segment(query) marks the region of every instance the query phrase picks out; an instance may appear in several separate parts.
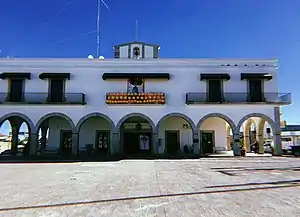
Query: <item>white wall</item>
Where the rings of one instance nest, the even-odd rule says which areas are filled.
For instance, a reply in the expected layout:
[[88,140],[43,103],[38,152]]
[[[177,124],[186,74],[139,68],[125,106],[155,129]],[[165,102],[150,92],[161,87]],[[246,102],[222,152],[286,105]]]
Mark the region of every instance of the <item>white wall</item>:
[[[190,147],[192,146],[192,131],[190,128],[189,124],[184,119],[180,118],[169,118],[162,123],[159,129],[158,136],[160,140],[161,138],[162,144],[161,142],[161,147],[159,147],[159,153],[164,153],[166,148],[166,144],[165,131],[172,130],[180,130],[180,149],[183,150],[184,146],[187,145]],[[189,129],[182,128],[184,124],[188,124],[189,128]]]
[[[35,124],[45,114],[56,112],[60,112],[69,116],[76,124],[80,118],[90,113],[96,112],[100,112],[105,114],[111,118],[115,124],[125,115],[131,113],[143,113],[152,119],[155,124],[165,115],[172,112],[177,112],[185,114],[191,118],[195,124],[205,115],[212,113],[221,113],[228,116],[237,124],[242,117],[250,113],[262,113],[274,119],[274,105],[245,105],[241,104],[219,105],[185,105],[185,95],[189,92],[200,92],[204,93],[206,89],[206,84],[200,80],[200,73],[229,73],[232,78],[224,86],[226,92],[245,92],[246,83],[240,80],[240,73],[245,72],[249,73],[266,72],[273,74],[274,78],[267,85],[268,91],[275,93],[277,92],[277,79],[275,66],[261,67],[243,67],[244,63],[252,64],[256,63],[273,65],[274,60],[212,60],[208,59],[190,60],[174,60],[168,59],[146,60],[110,60],[66,59],[0,59],[0,72],[32,72],[32,80],[27,80],[25,88],[26,92],[35,93],[48,92],[48,81],[39,79],[38,75],[43,72],[60,73],[71,73],[71,80],[68,80],[66,86],[66,93],[85,93],[87,102],[87,105],[62,105],[31,105],[21,106],[9,105],[1,106],[0,117],[11,112],[18,112],[26,114]],[[143,72],[162,73],[168,72],[171,76],[170,80],[160,81],[156,80],[146,81],[145,87],[147,92],[164,92],[166,95],[166,104],[162,106],[148,105],[135,106],[125,105],[127,106],[116,105],[110,106],[105,103],[106,92],[127,92],[127,80],[112,81],[102,80],[102,73],[115,73],[139,73]],[[8,80],[0,80],[0,93],[6,93]],[[240,67],[221,67],[221,64],[229,63],[227,62],[240,64]]]
[[226,121],[225,121],[220,118],[210,118],[206,120],[205,120],[200,127],[200,131],[214,131],[214,135],[215,137],[214,139],[215,151],[226,151],[227,149],[227,134]]
[[95,117],[87,120],[83,123],[79,132],[79,149],[80,151],[84,151],[86,143],[87,144],[93,144],[95,149],[96,135],[96,131],[101,130],[106,130],[110,131],[110,140],[111,138],[111,128],[109,122],[101,118],[97,118]]
[[55,150],[60,148],[61,129],[62,130],[72,130],[68,122],[65,120],[61,118],[53,117],[48,120],[49,126],[48,142],[47,147],[48,150]]

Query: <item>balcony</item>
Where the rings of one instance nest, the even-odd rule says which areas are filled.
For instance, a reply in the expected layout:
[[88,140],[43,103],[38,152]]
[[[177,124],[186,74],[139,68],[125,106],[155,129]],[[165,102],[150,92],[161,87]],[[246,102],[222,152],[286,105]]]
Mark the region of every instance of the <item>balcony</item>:
[[165,94],[163,93],[152,93],[148,92],[150,93],[107,93],[106,96],[106,103],[110,105],[117,104],[147,104],[145,105],[152,104],[161,105],[165,104]]
[[61,100],[51,100],[48,93],[24,93],[23,97],[21,98],[17,98],[13,99],[9,93],[0,93],[0,104],[6,104],[11,105],[11,104],[15,105],[20,104],[34,104],[32,105],[39,104],[45,104],[66,105],[84,105],[86,104],[85,99],[85,94],[81,93],[65,93]]
[[291,93],[264,93],[263,92],[262,97],[252,97],[247,93],[224,93],[220,100],[209,100],[209,95],[206,93],[187,93],[186,96],[186,104],[190,105],[191,104],[267,104],[286,105],[291,104]]

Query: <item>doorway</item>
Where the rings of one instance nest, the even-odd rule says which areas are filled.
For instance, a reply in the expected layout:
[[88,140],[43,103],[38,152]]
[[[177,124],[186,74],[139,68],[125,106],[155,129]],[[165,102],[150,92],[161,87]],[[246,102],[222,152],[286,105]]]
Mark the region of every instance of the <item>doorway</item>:
[[201,136],[201,143],[202,149],[204,154],[209,154],[214,153],[214,145],[215,147],[214,140],[214,131],[202,131],[200,132]]
[[20,79],[11,79],[10,81],[10,85],[9,96],[8,98],[10,102],[22,102],[23,100],[23,84],[24,80]]
[[152,144],[151,137],[151,133],[149,132],[144,132],[124,131],[123,134],[123,143],[124,153],[127,154],[133,154],[146,153],[150,153],[151,151],[151,142]]
[[96,131],[96,143],[95,141],[96,147],[96,152],[99,154],[107,154],[111,151],[109,150],[110,146],[110,131]]
[[169,154],[173,154],[177,153],[180,149],[180,135],[179,131],[175,130],[177,131],[165,131],[166,148],[166,153]]
[[221,102],[222,100],[222,85],[221,80],[217,80],[215,79],[213,80],[208,80],[208,101],[211,102]]
[[249,98],[250,102],[263,102],[262,80],[256,80],[252,79],[254,80],[249,80]]
[[61,145],[60,143],[61,150],[61,154],[65,156],[67,155],[71,155],[72,153],[72,131],[66,130],[62,130],[61,133]]
[[63,102],[64,83],[64,80],[60,79],[54,79],[50,80],[50,98],[51,102]]

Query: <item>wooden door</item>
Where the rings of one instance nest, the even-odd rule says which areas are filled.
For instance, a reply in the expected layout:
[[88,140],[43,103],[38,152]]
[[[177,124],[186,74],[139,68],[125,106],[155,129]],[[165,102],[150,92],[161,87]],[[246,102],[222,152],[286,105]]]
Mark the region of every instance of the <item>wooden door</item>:
[[61,151],[62,155],[71,155],[72,153],[72,131],[61,131]]
[[222,80],[209,80],[208,83],[209,87],[208,94],[208,101],[211,102],[221,102],[222,98],[221,81]]
[[54,79],[50,81],[50,101],[53,102],[63,102],[64,83],[64,81],[60,79]]
[[10,85],[9,100],[11,102],[22,102],[23,100],[23,80],[21,79],[13,79],[10,81]]
[[96,136],[96,149],[97,153],[102,154],[108,154],[109,152],[110,144],[110,140],[109,135],[110,137],[110,132],[108,131],[97,131]]
[[169,154],[173,154],[177,153],[180,149],[180,144],[179,131],[166,131],[165,137],[166,143],[166,152]]
[[250,102],[262,102],[263,100],[262,85],[262,81],[260,80],[249,80],[249,98]]
[[213,134],[214,136],[213,132],[201,132],[201,143],[204,155],[205,154],[212,153],[214,152],[213,148],[214,150],[214,143]]

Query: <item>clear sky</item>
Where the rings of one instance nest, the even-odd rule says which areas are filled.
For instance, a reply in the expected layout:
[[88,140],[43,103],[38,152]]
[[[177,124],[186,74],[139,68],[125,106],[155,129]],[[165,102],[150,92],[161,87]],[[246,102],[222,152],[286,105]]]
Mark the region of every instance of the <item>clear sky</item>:
[[[101,17],[101,54],[107,58],[113,57],[113,45],[135,40],[135,20],[139,20],[139,40],[161,45],[160,58],[278,58],[280,66],[279,71],[279,91],[283,93],[293,92],[293,105],[282,108],[283,118],[287,120],[289,124],[300,123],[300,99],[296,97],[300,89],[299,61],[300,55],[300,0],[295,0],[158,0],[105,0],[112,11],[108,11],[102,4]],[[49,1],[33,0],[20,0],[8,1],[2,0],[0,4],[0,57],[85,57],[89,54],[96,54],[96,32],[97,0],[53,0]]]

